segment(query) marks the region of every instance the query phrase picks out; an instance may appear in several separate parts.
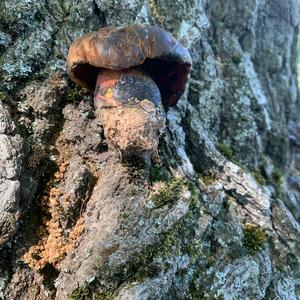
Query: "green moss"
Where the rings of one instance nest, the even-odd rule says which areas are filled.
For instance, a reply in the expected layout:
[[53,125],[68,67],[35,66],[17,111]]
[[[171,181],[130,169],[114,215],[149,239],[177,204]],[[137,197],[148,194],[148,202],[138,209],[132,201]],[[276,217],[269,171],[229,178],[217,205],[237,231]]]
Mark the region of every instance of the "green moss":
[[11,104],[11,96],[10,96],[4,91],[0,89],[0,102],[3,102],[7,104]]
[[214,183],[217,179],[215,174],[213,173],[209,173],[211,174],[200,174],[199,177],[204,184],[206,185],[210,185]]
[[163,241],[159,244],[153,245],[150,246],[137,256],[132,259],[126,273],[125,277],[131,277],[133,281],[142,281],[146,278],[152,277],[157,275],[158,270],[152,267],[151,264],[155,257],[169,257],[174,249],[176,240],[175,238],[176,232],[176,227],[168,232],[161,235],[160,240]]
[[[133,256],[125,267],[115,271],[114,276],[118,276],[118,278],[126,279],[126,282],[143,282],[147,278],[156,276],[162,271],[169,267],[167,262],[172,260],[167,258],[177,257],[184,254],[188,254],[192,265],[194,262],[194,257],[199,258],[199,244],[202,242],[198,239],[195,239],[193,229],[194,229],[193,222],[197,222],[198,218],[195,212],[199,213],[198,205],[199,201],[199,192],[196,185],[192,182],[186,182],[182,180],[175,179],[167,183],[171,186],[175,185],[174,189],[176,190],[181,185],[180,194],[182,188],[188,189],[191,193],[190,206],[190,210],[187,215],[166,232],[160,233],[155,242]],[[113,299],[116,291],[111,291],[100,295],[100,298],[97,298],[97,294],[85,289],[81,289],[75,291],[70,299],[93,299]],[[89,289],[93,291],[93,285],[97,286],[97,280]],[[208,299],[218,299],[216,298],[205,298]],[[80,297],[82,293],[85,297]]]
[[218,148],[219,152],[223,154],[226,158],[233,161],[235,159],[234,154],[232,150],[229,145],[228,145],[224,143],[220,143],[217,148]]
[[203,300],[222,300],[225,298],[221,295],[208,295],[205,291],[203,287],[197,287],[193,282],[190,286],[190,287],[189,291],[192,299]]
[[149,179],[151,184],[152,184],[159,181],[163,181],[163,182],[168,180],[169,178],[167,173],[166,170],[161,167],[156,166],[152,166],[151,168],[150,166],[150,170]]
[[265,179],[262,175],[259,170],[252,172],[253,175],[257,183],[258,183],[262,186],[266,184],[266,180]]
[[42,81],[48,78],[49,77],[49,73],[41,71],[41,72],[36,73],[32,76],[32,80],[41,81]]
[[145,179],[145,174],[147,167],[147,166],[144,160],[139,157],[135,156],[123,156],[122,159],[121,163],[124,168],[126,168],[126,172],[128,173],[129,177],[129,182],[137,184],[138,183],[143,183]]
[[140,157],[136,156],[132,155],[134,156],[123,156],[122,159],[121,163],[123,167],[127,168],[131,170],[138,170],[145,169],[147,165],[146,165],[145,161],[143,161]]
[[90,289],[88,288],[77,288],[68,298],[68,300],[92,300],[92,293]]
[[275,266],[277,267],[275,267],[278,272],[283,273],[285,272],[285,268],[286,266],[282,264],[278,265]]
[[5,93],[0,90],[0,100],[1,102],[5,100],[7,96],[6,93]]
[[190,287],[190,293],[192,297],[192,299],[203,300],[207,299],[205,292],[203,288],[199,288],[195,287],[192,285]]
[[255,251],[259,251],[263,249],[265,244],[267,240],[267,235],[263,229],[258,226],[254,224],[247,224],[244,226],[243,233],[244,233],[243,244],[246,249],[251,252]]
[[242,59],[240,55],[236,54],[234,55],[232,55],[231,58],[233,63],[239,64],[240,63]]
[[109,292],[105,293],[96,293],[94,294],[90,288],[86,287],[87,288],[77,288],[71,295],[68,299],[69,300],[113,300],[114,298],[113,294]]
[[160,234],[159,240],[162,242],[155,245],[151,245],[131,261],[127,273],[127,277],[131,277],[135,281],[142,281],[146,278],[155,276],[160,271],[156,268],[153,268],[151,264],[156,257],[166,258],[171,257],[177,253],[179,255],[180,247],[178,244],[179,237],[178,237],[182,224],[181,222],[180,222],[167,232]]
[[191,193],[190,203],[189,204],[189,209],[191,213],[194,211],[200,212],[199,211],[199,204],[200,206],[199,197],[199,192],[194,183],[188,182],[187,185],[188,189]]
[[114,298],[113,294],[109,293],[100,293],[98,294],[97,294],[93,296],[93,300],[113,300],[115,297]]
[[56,56],[57,59],[62,60],[66,60],[66,58],[63,53],[57,53]]
[[126,196],[131,197],[133,197],[138,195],[142,192],[141,191],[138,187],[132,187],[128,192],[126,195]]
[[152,195],[151,199],[157,209],[158,208],[165,206],[167,204],[176,202],[180,198],[182,190],[184,186],[184,182],[182,180],[178,179],[174,179],[170,181],[165,183],[165,185],[154,194]]
[[132,261],[128,269],[128,273],[130,277],[131,276],[135,279],[142,281],[146,278],[150,277],[154,275],[152,270],[149,268],[148,263],[152,261],[153,256],[151,251],[148,251],[142,254],[137,258]]
[[281,172],[279,168],[274,167],[272,174],[272,178],[275,184],[279,185],[282,184],[283,180],[283,178],[281,174]]
[[80,102],[83,98],[89,94],[88,90],[85,89],[80,86],[73,83],[72,82],[71,88],[69,92],[66,97],[66,100],[73,103]]
[[38,226],[35,232],[37,237],[41,237],[45,236],[48,232],[48,231],[47,227],[43,224],[39,226]]
[[15,217],[13,213],[8,212],[7,216],[6,219],[7,217],[7,221],[11,226],[15,226],[13,225],[17,222],[16,221]]
[[176,241],[175,237],[177,228],[175,227],[174,229],[164,235],[163,236],[163,242],[159,248],[158,249],[157,254],[159,254],[159,256],[165,257],[169,254],[171,249],[175,246],[175,241]]
[[158,239],[160,242],[154,245],[151,245],[131,261],[127,271],[125,277],[130,277],[134,280],[140,281],[147,277],[155,276],[157,271],[151,267],[151,263],[155,257],[165,258],[180,255],[183,253],[189,254],[190,261],[194,261],[194,256],[196,258],[201,241],[193,238],[192,242],[186,240],[188,228],[188,224],[190,224],[191,220],[195,221],[198,219],[193,217],[192,207],[197,207],[195,203],[198,199],[198,195],[195,187],[192,183],[188,183],[180,181],[179,185],[187,187],[192,194],[190,202],[190,212],[185,217],[169,230],[167,232],[161,233]]

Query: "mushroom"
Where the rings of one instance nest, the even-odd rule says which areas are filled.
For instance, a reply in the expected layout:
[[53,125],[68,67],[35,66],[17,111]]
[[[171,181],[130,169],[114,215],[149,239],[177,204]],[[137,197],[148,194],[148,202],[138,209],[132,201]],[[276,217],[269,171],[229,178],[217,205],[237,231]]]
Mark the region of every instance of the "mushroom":
[[75,40],[70,47],[67,62],[67,71],[73,81],[90,90],[95,91],[94,95],[95,109],[105,106],[114,106],[126,103],[132,98],[141,100],[147,99],[157,105],[161,102],[165,108],[175,105],[183,93],[191,65],[191,58],[188,50],[167,32],[160,28],[155,26],[134,24],[126,27],[118,27],[102,28],[98,31],[89,33]]
[[134,24],[126,27],[120,27],[102,28],[98,31],[89,33],[75,40],[70,47],[67,62],[67,71],[72,80],[82,86],[94,92],[94,106],[104,128],[104,134],[109,143],[127,154],[133,154],[150,152],[152,156],[156,156],[159,138],[165,127],[165,118],[162,107],[167,108],[176,104],[183,92],[191,66],[191,58],[188,50],[167,32],[156,26]]

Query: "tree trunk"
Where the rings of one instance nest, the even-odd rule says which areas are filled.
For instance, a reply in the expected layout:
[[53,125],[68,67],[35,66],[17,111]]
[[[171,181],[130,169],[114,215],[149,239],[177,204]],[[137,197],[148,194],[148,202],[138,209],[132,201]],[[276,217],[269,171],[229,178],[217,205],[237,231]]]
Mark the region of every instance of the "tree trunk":
[[[76,1],[60,0],[1,0],[0,5],[0,252],[0,297],[4,299],[294,299],[300,298],[299,280],[300,234],[300,106],[297,84],[296,50],[300,8],[299,0],[188,0],[184,1],[158,0],[80,0]],[[156,24],[169,31],[189,49],[193,60],[193,67],[186,92],[177,105],[166,112],[167,127],[159,146],[160,163],[144,162],[139,158],[123,157],[107,143],[101,124],[93,110],[93,94],[72,84],[65,71],[65,64],[68,48],[75,38],[104,26],[120,26],[134,23]]]

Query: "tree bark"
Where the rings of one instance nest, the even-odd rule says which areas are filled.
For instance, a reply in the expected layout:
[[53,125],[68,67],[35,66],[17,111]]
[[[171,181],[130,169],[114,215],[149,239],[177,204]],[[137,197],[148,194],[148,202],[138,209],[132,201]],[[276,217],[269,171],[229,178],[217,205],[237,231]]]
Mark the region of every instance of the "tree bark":
[[[2,0],[0,4],[0,267],[0,299],[296,299],[300,296],[299,283],[300,231],[300,103],[297,83],[296,50],[300,8],[299,0],[190,0],[184,1],[156,0],[86,0],[18,1]],[[159,163],[124,157],[107,144],[101,124],[93,108],[93,94],[72,84],[64,69],[68,48],[75,38],[104,26],[121,26],[136,23],[156,24],[169,31],[189,49],[193,60],[193,66],[185,94],[176,106],[166,111],[167,127],[159,146]]]

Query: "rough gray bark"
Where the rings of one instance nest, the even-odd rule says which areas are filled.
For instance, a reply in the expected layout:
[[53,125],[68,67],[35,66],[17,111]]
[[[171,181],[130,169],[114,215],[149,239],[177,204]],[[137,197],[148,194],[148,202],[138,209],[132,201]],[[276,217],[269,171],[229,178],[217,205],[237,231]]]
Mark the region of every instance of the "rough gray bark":
[[[297,87],[296,50],[300,4],[299,0],[204,0],[171,1],[127,0],[47,1],[25,0],[16,1],[2,0],[0,4],[0,226],[1,264],[0,297],[7,299],[144,299],[295,299],[299,296],[300,194],[300,105]],[[69,44],[77,37],[102,26],[123,25],[133,23],[156,23],[169,31],[190,49],[193,60],[193,67],[186,93],[177,106],[167,112],[167,130],[160,144],[161,165],[140,165],[122,158],[106,144],[101,125],[95,116],[92,104],[92,95],[72,85],[65,72],[65,61]]]

